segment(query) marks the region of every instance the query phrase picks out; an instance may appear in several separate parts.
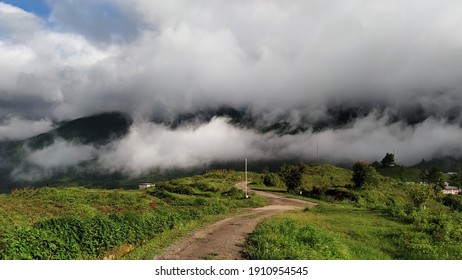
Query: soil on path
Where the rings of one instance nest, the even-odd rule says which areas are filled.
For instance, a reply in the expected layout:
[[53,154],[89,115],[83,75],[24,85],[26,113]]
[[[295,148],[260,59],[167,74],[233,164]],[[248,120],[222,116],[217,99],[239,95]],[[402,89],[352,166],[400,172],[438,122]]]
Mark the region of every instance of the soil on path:
[[[285,211],[303,209],[306,207],[315,207],[315,203],[297,199],[289,198],[274,194],[260,191],[250,191],[266,198],[270,201],[270,205],[259,208],[250,209],[243,214],[221,220],[205,228],[192,233],[180,241],[168,247],[160,254],[155,258],[162,260],[188,260],[211,259],[226,259],[231,260],[242,259],[243,250],[246,238],[262,220]],[[240,189],[245,189],[245,183],[239,183],[234,186]]]

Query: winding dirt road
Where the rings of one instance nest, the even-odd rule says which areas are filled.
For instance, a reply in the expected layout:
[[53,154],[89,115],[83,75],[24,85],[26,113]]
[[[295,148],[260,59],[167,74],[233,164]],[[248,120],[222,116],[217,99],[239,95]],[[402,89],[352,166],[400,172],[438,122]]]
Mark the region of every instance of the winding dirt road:
[[[259,208],[250,209],[243,214],[221,220],[200,230],[193,232],[185,238],[178,242],[168,247],[155,258],[162,260],[188,260],[211,259],[226,259],[231,260],[242,259],[242,253],[247,235],[252,232],[257,225],[264,219],[285,211],[303,209],[306,207],[313,207],[317,204],[306,201],[292,198],[288,198],[270,193],[259,191],[251,191],[251,192],[269,199],[270,205]],[[240,189],[245,189],[245,182],[234,185]]]

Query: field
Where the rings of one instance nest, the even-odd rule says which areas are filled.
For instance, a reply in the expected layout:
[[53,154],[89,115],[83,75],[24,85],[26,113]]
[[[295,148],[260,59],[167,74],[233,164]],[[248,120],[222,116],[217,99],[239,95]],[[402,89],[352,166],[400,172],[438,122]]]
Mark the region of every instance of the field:
[[[151,259],[163,248],[198,227],[224,217],[238,213],[242,209],[265,205],[266,200],[255,195],[246,200],[242,191],[233,187],[235,183],[244,181],[244,173],[225,170],[215,170],[204,174],[161,182],[145,190],[105,190],[76,187],[21,189],[0,196],[0,259]],[[306,165],[301,176],[300,191],[288,193],[281,178],[275,173],[249,173],[250,188],[318,202],[314,208],[284,213],[264,221],[249,235],[244,252],[247,259],[354,259],[366,260],[399,259],[462,259],[462,200],[460,196],[444,196],[430,186],[404,182],[388,177],[379,176],[378,185],[359,188],[350,181],[352,171],[329,165]],[[263,183],[274,182],[278,184],[268,186]]]
[[[9,194],[0,195],[0,259],[95,259],[119,257],[148,242],[153,245],[156,239],[173,239],[165,236],[178,234],[182,230],[196,227],[205,221],[234,212],[243,207],[256,207],[266,204],[264,199],[252,196],[249,200],[245,200],[242,191],[233,188],[234,183],[241,180],[242,175],[236,172],[214,171],[203,175],[158,183],[154,188],[145,190],[97,190],[78,187],[29,189],[16,190]],[[142,258],[142,254],[137,257]]]
[[331,187],[326,187],[330,192],[321,189],[316,195],[321,201],[317,207],[300,212],[284,213],[274,219],[268,220],[259,225],[249,238],[246,252],[248,259],[358,259],[362,260],[387,259],[462,259],[462,198],[455,196],[445,196],[433,190],[431,186],[416,184],[407,184],[390,178],[380,177],[380,184],[376,187],[358,190],[350,186],[346,188],[338,187],[343,192],[348,191],[351,195],[347,199],[338,197]]

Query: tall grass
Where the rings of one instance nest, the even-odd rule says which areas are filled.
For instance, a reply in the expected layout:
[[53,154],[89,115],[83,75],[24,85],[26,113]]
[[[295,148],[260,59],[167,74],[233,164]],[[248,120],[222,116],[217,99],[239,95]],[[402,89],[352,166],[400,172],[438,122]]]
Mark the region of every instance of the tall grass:
[[351,257],[347,247],[336,237],[322,230],[320,230],[308,224],[303,224],[293,219],[282,218],[273,219],[262,224],[249,236],[245,252],[248,258],[253,259],[281,259],[294,260],[305,259],[309,260],[326,259],[350,259]]

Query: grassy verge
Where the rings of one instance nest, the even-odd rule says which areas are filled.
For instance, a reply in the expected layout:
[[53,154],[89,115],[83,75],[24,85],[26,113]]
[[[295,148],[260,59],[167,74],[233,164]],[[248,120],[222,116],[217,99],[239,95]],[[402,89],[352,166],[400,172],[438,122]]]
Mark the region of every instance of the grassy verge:
[[393,259],[397,257],[393,255],[397,245],[395,241],[389,237],[392,233],[399,232],[405,229],[406,225],[388,219],[379,213],[346,205],[337,205],[324,203],[304,212],[284,213],[275,218],[264,222],[251,234],[246,251],[249,259]]
[[274,219],[268,220],[259,225],[249,238],[246,250],[249,259],[354,259],[365,260],[408,259],[462,259],[462,233],[461,229],[462,221],[462,216],[460,212],[448,210],[438,205],[437,210],[426,208],[417,209],[408,205],[391,209],[374,209],[362,207],[348,203],[328,203],[324,202],[314,208],[308,209],[302,212],[286,213],[280,215]]

